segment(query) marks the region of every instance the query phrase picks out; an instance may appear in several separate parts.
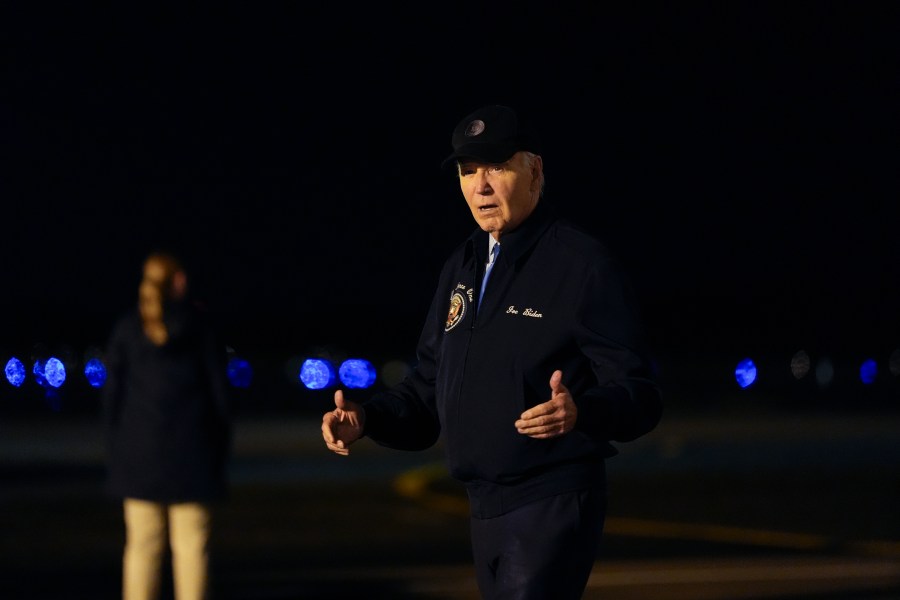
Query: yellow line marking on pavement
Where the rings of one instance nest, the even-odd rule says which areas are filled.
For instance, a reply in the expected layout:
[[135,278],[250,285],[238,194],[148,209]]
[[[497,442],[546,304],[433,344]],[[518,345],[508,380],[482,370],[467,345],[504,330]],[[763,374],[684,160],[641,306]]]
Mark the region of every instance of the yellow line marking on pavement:
[[856,554],[881,557],[890,557],[900,559],[900,542],[895,541],[877,540],[866,540],[852,542],[846,545],[850,550]]
[[690,562],[675,563],[668,567],[658,564],[653,568],[623,568],[613,563],[598,564],[597,571],[590,576],[589,587],[609,587],[626,585],[685,584],[767,581],[797,581],[836,580],[847,581],[857,579],[870,580],[881,579],[893,581],[900,581],[900,565],[893,561],[879,561],[874,563],[825,560],[809,563],[794,561],[779,564],[775,559],[758,561],[747,561],[737,564],[727,561],[695,565]]
[[646,537],[680,539],[690,539],[717,542],[779,547],[793,549],[810,550],[828,547],[831,543],[831,538],[819,535],[794,533],[695,523],[681,523],[618,517],[608,518],[604,530],[608,533],[616,535]]
[[432,481],[447,477],[446,468],[440,464],[432,464],[409,470],[395,478],[393,486],[395,491],[400,495],[414,500],[427,507],[441,512],[466,517],[469,513],[469,507],[467,499],[432,491],[428,488]]
[[[819,550],[840,545],[840,541],[826,535],[797,533],[697,523],[684,523],[617,517],[608,517],[604,528],[605,532],[612,535],[701,541],[720,543],[743,544],[797,550]],[[433,510],[464,517],[470,513],[467,499],[430,490],[431,482],[447,477],[446,469],[442,464],[436,463],[409,470],[396,477],[393,483],[394,490],[400,495],[413,500]],[[853,553],[879,557],[900,558],[900,542],[872,540],[843,543],[844,547]]]

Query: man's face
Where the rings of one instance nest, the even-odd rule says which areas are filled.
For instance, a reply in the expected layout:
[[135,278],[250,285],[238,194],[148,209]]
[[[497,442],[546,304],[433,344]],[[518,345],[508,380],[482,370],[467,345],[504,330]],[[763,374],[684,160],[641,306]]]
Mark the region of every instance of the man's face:
[[530,166],[528,156],[523,152],[518,152],[506,162],[498,164],[477,162],[472,160],[461,161],[459,171],[460,186],[466,201],[478,225],[499,241],[502,234],[513,230],[521,224],[533,211],[539,199],[542,162],[539,156],[535,156]]

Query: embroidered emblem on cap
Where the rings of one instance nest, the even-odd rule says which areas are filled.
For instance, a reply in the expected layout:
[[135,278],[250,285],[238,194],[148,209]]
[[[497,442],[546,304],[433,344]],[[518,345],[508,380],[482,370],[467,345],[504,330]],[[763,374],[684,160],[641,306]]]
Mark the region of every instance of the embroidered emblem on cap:
[[445,324],[445,332],[448,332],[457,326],[464,318],[466,310],[466,303],[464,297],[460,292],[456,291],[452,295],[450,299],[450,306]]
[[472,120],[468,125],[464,134],[468,137],[474,137],[480,135],[485,129],[485,123],[481,120]]

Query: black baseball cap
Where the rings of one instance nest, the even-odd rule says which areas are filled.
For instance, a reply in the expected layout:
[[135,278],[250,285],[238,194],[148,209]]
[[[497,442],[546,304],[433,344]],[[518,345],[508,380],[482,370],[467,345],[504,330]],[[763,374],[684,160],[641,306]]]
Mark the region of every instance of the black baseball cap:
[[503,163],[519,151],[527,151],[540,154],[540,145],[536,133],[532,127],[522,119],[512,108],[502,105],[487,105],[469,114],[458,123],[453,132],[451,141],[454,152],[441,163],[443,168],[460,160],[471,159],[491,163]]

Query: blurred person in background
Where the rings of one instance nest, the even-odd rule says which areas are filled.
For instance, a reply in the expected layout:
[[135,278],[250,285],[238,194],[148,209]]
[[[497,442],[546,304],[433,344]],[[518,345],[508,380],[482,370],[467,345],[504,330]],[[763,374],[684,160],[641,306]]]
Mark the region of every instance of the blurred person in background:
[[209,555],[213,504],[227,496],[226,466],[231,446],[231,425],[226,377],[226,352],[204,311],[189,300],[187,271],[176,257],[162,252],[150,254],[144,262],[137,305],[116,321],[106,351],[108,377],[103,396],[103,412],[108,444],[108,492],[123,500],[126,537],[123,559],[122,597],[126,600],[150,600],[160,596],[164,560],[170,550],[176,600],[190,600],[209,597]]

